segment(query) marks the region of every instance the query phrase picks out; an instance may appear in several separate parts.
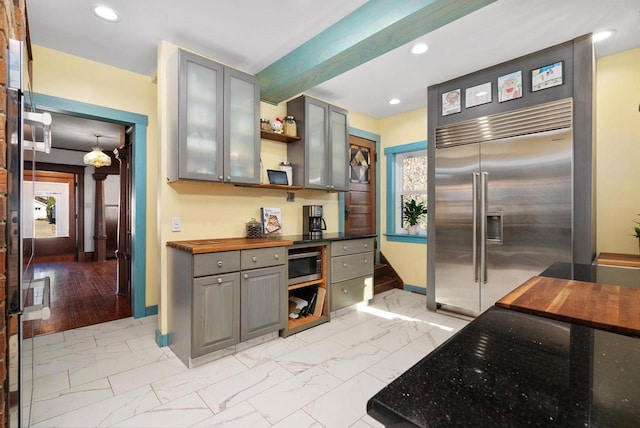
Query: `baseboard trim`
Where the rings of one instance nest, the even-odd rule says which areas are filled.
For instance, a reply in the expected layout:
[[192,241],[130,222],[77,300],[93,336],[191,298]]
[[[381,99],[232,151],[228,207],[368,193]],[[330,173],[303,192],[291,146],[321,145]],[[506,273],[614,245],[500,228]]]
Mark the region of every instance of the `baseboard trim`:
[[153,306],[149,306],[145,307],[145,316],[157,315],[158,313],[158,305],[151,305]]
[[168,346],[168,334],[163,335],[160,331],[156,329],[155,332],[155,338],[156,344],[160,347],[164,347]]
[[415,292],[417,293],[426,295],[426,289],[423,287],[416,286],[408,284],[404,284],[403,289],[406,291]]

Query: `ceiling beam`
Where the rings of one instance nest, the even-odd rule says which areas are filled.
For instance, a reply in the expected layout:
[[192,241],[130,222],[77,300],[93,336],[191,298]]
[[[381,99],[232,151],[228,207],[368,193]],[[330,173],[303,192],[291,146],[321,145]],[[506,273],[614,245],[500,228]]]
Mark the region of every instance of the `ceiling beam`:
[[390,51],[487,5],[497,0],[406,0],[400,1],[378,0],[369,0],[367,3],[289,53],[257,74],[261,84],[261,99],[266,102],[277,104]]

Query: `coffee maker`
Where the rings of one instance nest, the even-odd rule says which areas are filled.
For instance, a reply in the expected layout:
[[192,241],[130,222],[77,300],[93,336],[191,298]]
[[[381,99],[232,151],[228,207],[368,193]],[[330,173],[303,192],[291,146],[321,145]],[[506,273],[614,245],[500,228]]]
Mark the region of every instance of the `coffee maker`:
[[305,205],[302,207],[303,213],[303,235],[312,238],[322,238],[323,230],[326,230],[326,224],[323,217],[323,205]]

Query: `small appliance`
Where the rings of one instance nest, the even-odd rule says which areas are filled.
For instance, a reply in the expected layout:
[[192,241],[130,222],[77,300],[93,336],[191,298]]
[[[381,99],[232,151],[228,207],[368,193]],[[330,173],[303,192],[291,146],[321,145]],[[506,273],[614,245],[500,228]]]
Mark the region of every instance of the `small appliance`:
[[305,249],[300,249],[299,251],[295,250],[289,252],[288,259],[288,285],[292,285],[320,279],[322,276],[322,255],[320,251]]
[[323,230],[326,230],[326,224],[323,217],[323,205],[305,205],[303,208],[303,235],[312,238],[322,238]]

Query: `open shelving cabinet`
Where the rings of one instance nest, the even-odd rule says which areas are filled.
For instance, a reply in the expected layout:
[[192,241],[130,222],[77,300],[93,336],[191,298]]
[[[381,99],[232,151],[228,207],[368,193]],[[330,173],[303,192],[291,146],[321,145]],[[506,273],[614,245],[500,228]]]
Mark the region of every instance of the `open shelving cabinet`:
[[[321,252],[322,262],[322,277],[319,279],[298,284],[288,286],[287,301],[292,291],[311,286],[316,286],[325,290],[323,299],[316,301],[316,305],[322,304],[321,316],[316,316],[309,314],[303,317],[296,319],[290,318],[287,309],[287,326],[282,330],[280,330],[280,334],[283,338],[288,336],[329,321],[330,312],[329,307],[329,293],[327,271],[327,267],[328,261],[326,244],[321,246],[309,247],[309,249],[316,249]],[[286,306],[288,307],[288,301]]]

